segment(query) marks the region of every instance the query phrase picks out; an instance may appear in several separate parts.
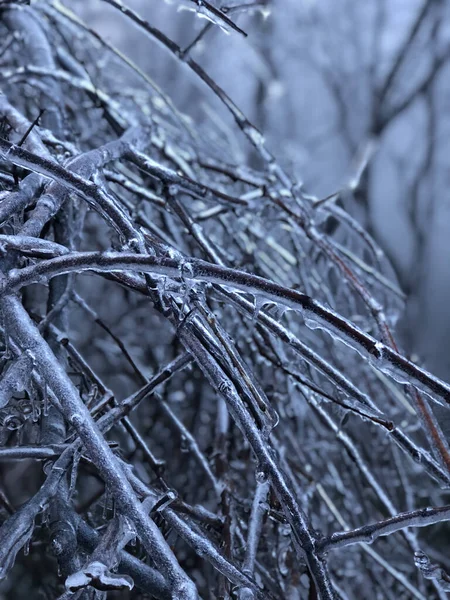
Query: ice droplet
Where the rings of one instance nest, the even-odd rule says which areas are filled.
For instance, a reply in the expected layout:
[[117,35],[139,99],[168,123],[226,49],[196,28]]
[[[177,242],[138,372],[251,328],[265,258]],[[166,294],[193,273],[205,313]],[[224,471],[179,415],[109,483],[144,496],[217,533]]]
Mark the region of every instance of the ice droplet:
[[182,436],[181,439],[180,445],[180,449],[182,453],[187,453],[190,451],[188,439],[184,436]]
[[0,425],[11,431],[19,429],[24,423],[23,417],[15,412],[11,412],[3,411],[0,415]]
[[262,484],[263,483],[267,482],[268,478],[268,474],[266,470],[262,467],[258,467],[255,474],[255,478],[257,482]]
[[255,597],[253,591],[249,588],[241,588],[239,591],[239,596],[240,600],[254,600]]
[[378,360],[383,359],[384,351],[384,346],[381,342],[377,341],[375,344],[375,348],[378,354]]
[[260,147],[264,145],[265,141],[265,139],[263,135],[253,126],[249,124],[243,127],[244,132],[249,138],[253,144],[257,147]]
[[193,266],[190,262],[182,260],[181,260],[179,265],[179,269],[181,277],[182,281],[183,280],[187,277],[188,278],[193,278],[194,276],[194,270]]
[[289,569],[287,565],[288,550],[287,548],[282,550],[279,554],[278,559],[278,564],[279,570],[282,576],[285,577],[289,574]]
[[19,277],[20,275],[20,269],[14,268],[8,272],[8,274],[10,279],[13,280]]
[[70,422],[75,426],[79,425],[81,424],[83,420],[81,415],[77,413],[74,413],[70,418]]

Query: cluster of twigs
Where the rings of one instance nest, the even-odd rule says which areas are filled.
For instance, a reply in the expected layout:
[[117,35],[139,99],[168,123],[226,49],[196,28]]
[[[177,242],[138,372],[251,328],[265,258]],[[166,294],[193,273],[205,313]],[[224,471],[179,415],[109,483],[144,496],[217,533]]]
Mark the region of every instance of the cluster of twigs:
[[[404,302],[385,257],[367,233],[338,205],[338,195],[322,200],[309,196],[268,150],[262,135],[191,56],[196,43],[215,25],[235,35],[246,35],[233,19],[234,12],[257,11],[259,2],[221,9],[203,0],[192,0],[193,8],[211,21],[185,50],[118,0],[104,0],[117,10],[117,19],[127,19],[184,65],[187,77],[197,77],[229,110],[236,126],[225,129],[212,121],[194,125],[147,75],[58,1],[33,3],[1,2],[0,184],[1,264],[0,298],[2,342],[0,396],[0,575],[6,597],[83,598],[239,599],[444,598],[449,588],[443,530],[450,513],[444,497],[450,485],[450,449],[430,406],[450,403],[450,386],[407,358],[396,345],[393,328]],[[365,167],[366,155],[350,185],[355,188]]]

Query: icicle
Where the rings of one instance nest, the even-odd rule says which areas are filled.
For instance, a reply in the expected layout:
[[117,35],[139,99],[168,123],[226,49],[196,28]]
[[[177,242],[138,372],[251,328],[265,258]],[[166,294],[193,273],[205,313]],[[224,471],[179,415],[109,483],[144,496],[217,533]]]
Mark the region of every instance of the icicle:
[[[303,314],[305,326],[314,331],[317,330],[322,330],[329,335],[335,342],[339,342],[357,352],[363,359],[368,360],[369,356],[365,350],[361,348],[361,345],[348,334],[343,332],[335,326],[325,321],[317,320],[304,311]],[[331,312],[331,309],[327,309]]]
[[262,16],[263,20],[265,21],[270,17],[271,13],[271,9],[266,6],[261,6],[260,8],[259,6],[259,11]]
[[77,451],[74,455],[70,477],[69,488],[69,493],[68,491],[69,498],[72,498],[74,494],[75,490],[76,483],[78,470],[78,465],[81,457],[81,453]]
[[276,304],[278,305],[275,305],[274,315],[274,319],[280,322],[287,311],[288,309],[289,308],[284,305],[280,304]]
[[252,316],[252,324],[255,324],[260,311],[267,302],[265,298],[261,296],[255,295],[254,298],[254,308]]
[[185,313],[185,310],[189,303],[189,298],[191,291],[195,288],[196,282],[192,279],[194,275],[193,265],[187,261],[181,260],[179,266],[180,276],[184,287],[182,304],[179,316],[179,318],[181,321]]
[[110,492],[108,488],[108,486],[106,486],[104,496],[103,506],[102,515],[103,519],[107,519],[108,517],[108,512],[110,500]]
[[278,567],[281,575],[284,577],[288,576],[288,575],[290,571],[289,567],[287,565],[287,561],[289,552],[289,548],[283,548],[278,554]]
[[206,20],[220,28],[224,33],[229,35],[231,33],[232,29],[226,22],[218,17],[211,11],[206,7],[202,4],[202,0],[196,0],[197,7],[182,4],[178,6],[177,10],[178,12],[185,11],[194,13],[198,17]]
[[165,311],[166,308],[165,298],[166,294],[166,286],[167,278],[165,277],[158,277],[157,280],[156,286],[156,291],[158,298],[159,302]]
[[45,383],[43,386],[43,417],[47,417],[49,413],[49,402],[47,385]]
[[181,321],[185,315],[186,311],[187,306],[188,308],[189,302],[189,297],[191,292],[195,287],[195,282],[191,281],[185,281],[184,284],[184,288],[183,295],[182,304],[179,316],[179,320]]
[[34,397],[31,401],[32,411],[31,415],[32,421],[33,423],[37,423],[39,420],[41,413],[40,407],[37,400],[37,397]]
[[269,433],[274,429],[276,428],[279,423],[280,419],[279,414],[270,404],[268,408],[267,423],[267,433]]
[[124,548],[128,543],[135,547],[136,544],[137,532],[133,524],[127,517],[119,516],[121,520],[122,527],[123,533],[123,537],[121,543],[121,547]]
[[192,265],[189,261],[181,260],[179,266],[180,276],[183,282],[187,276],[188,279],[194,277],[194,270]]
[[47,527],[49,520],[49,511],[48,506],[44,506],[41,513],[41,525],[45,527]]

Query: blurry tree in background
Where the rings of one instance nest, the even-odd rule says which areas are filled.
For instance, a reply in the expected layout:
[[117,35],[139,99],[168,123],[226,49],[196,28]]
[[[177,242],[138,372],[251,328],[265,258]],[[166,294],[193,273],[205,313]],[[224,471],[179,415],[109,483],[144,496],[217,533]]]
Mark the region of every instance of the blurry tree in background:
[[[366,2],[314,0],[274,0],[255,13],[235,6],[233,10],[243,27],[251,27],[250,38],[228,36],[211,25],[191,53],[214,77],[261,130],[281,161],[303,180],[309,190],[321,197],[334,192],[353,175],[353,165],[365,151],[372,157],[357,190],[342,197],[346,209],[367,227],[385,249],[409,298],[408,319],[405,325],[405,343],[443,377],[449,378],[450,358],[445,351],[450,328],[450,321],[445,300],[450,292],[450,278],[445,257],[450,227],[448,181],[450,166],[447,149],[450,39],[450,6],[441,0],[370,0]],[[144,40],[130,28],[118,27],[113,15],[106,17],[101,1],[90,3],[87,11],[101,31],[126,51],[169,92],[177,106],[200,120],[213,111],[226,118],[218,103],[214,104],[195,79],[185,78],[184,70],[158,49],[149,50]],[[132,5],[186,45],[192,31],[201,32],[205,27],[201,20],[174,14],[178,5],[134,0]]]
[[0,448],[0,592],[4,598],[91,599],[121,598],[204,599],[445,599],[450,588],[449,529],[450,450],[447,438],[450,393],[447,345],[450,323],[445,300],[450,283],[446,257],[450,225],[446,142],[450,40],[450,8],[445,1],[267,0],[225,4],[203,0],[73,2],[0,0],[0,307],[1,311]]

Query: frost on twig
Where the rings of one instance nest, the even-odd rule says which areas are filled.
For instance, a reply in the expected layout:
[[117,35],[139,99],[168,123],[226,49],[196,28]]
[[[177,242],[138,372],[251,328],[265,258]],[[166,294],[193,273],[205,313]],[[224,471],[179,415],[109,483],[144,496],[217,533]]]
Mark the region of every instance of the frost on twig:
[[443,591],[450,592],[450,577],[444,569],[438,565],[432,564],[428,556],[423,551],[417,551],[414,555],[414,561],[416,566],[426,579],[435,580],[441,587]]
[[187,4],[180,4],[178,9],[187,10],[192,10],[198,17],[207,19],[211,23],[218,26],[222,30],[227,33],[234,31],[246,37],[248,35],[240,28],[226,15],[224,11],[219,8],[217,8],[212,4],[206,0],[188,0],[191,4],[193,3],[196,7],[192,7]]

